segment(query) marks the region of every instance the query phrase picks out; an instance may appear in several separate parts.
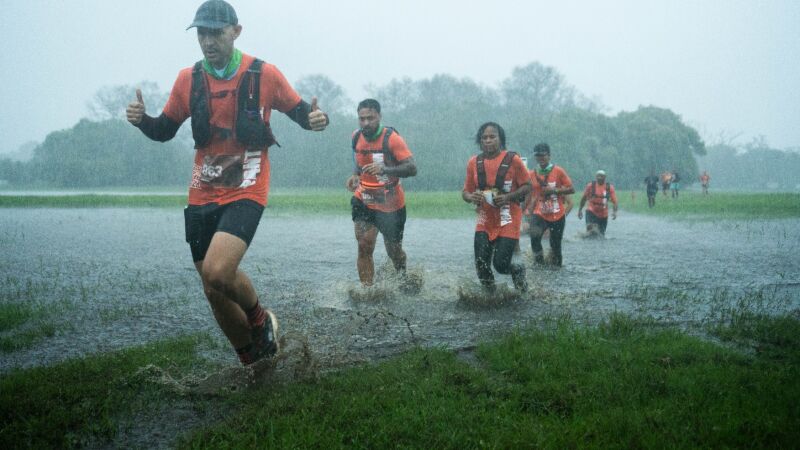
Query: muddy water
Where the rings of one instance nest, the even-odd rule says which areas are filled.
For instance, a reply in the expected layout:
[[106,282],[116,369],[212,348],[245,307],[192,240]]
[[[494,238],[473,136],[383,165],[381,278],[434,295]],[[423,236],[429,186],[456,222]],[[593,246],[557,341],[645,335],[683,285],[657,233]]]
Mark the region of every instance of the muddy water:
[[[606,240],[588,240],[580,237],[583,226],[573,215],[567,221],[562,270],[528,269],[531,292],[518,300],[493,307],[478,307],[458,301],[457,288],[476,283],[472,257],[473,220],[408,220],[405,243],[410,268],[423,274],[425,284],[419,295],[409,297],[392,290],[391,281],[385,284],[389,293],[380,299],[353,301],[348,292],[357,282],[352,224],[348,217],[277,217],[267,213],[243,263],[263,302],[277,313],[283,333],[306,340],[316,362],[322,369],[394,354],[415,345],[463,348],[499,333],[547,317],[569,314],[574,320],[593,322],[615,311],[645,314],[679,323],[699,322],[717,306],[698,299],[721,293],[764,291],[783,300],[771,306],[778,312],[800,308],[800,220],[683,222],[625,214],[609,224]],[[232,366],[238,363],[210,314],[184,240],[182,211],[166,209],[3,209],[0,213],[0,298],[4,302],[29,302],[46,307],[48,321],[56,324],[57,334],[26,350],[1,356],[0,370],[39,365],[198,331],[211,333],[221,344],[204,355]],[[381,266],[387,259],[380,240],[376,252],[376,265]],[[529,252],[528,239],[522,238],[523,251]],[[498,282],[510,284],[508,276],[498,276]]]

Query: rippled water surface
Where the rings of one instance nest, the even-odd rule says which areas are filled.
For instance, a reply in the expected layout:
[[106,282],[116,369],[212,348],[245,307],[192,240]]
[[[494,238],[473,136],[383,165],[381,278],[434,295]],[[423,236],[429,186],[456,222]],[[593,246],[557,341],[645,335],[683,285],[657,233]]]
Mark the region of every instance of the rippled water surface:
[[[477,307],[458,302],[458,287],[475,285],[472,251],[473,220],[408,219],[405,243],[410,268],[423,274],[425,285],[420,295],[406,296],[392,290],[383,298],[355,302],[347,292],[357,284],[356,247],[350,217],[265,216],[242,266],[254,282],[262,301],[278,314],[282,332],[307,338],[312,353],[322,367],[373,359],[402,351],[412,345],[442,345],[453,348],[468,347],[485,338],[543,318],[567,314],[575,320],[594,322],[615,311],[646,314],[680,323],[700,321],[714,305],[701,300],[722,292],[735,300],[741,292],[762,292],[782,300],[771,305],[777,313],[798,308],[800,303],[800,220],[692,222],[623,214],[609,224],[606,240],[581,239],[582,224],[572,215],[567,222],[562,270],[528,268],[531,293],[515,301],[494,307]],[[0,285],[3,302],[28,302],[45,306],[46,318],[57,325],[57,334],[26,350],[3,355],[0,370],[46,364],[68,358],[141,344],[156,339],[199,331],[207,332],[224,342],[204,297],[184,239],[182,211],[171,209],[120,209],[3,209],[0,213]],[[232,350],[223,344],[205,356],[233,365],[237,364]],[[377,267],[387,262],[380,239],[375,253]],[[523,253],[530,251],[528,238],[521,239]],[[497,276],[499,282],[511,284],[508,276]]]

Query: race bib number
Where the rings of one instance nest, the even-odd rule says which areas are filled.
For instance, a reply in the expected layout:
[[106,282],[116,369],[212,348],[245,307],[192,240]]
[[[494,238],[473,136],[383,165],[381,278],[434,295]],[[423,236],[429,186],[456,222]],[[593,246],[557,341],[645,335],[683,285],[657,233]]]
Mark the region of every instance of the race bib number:
[[361,194],[363,203],[368,204],[382,204],[386,203],[389,193],[383,188],[376,188],[370,189],[366,188],[362,188]]
[[215,155],[217,156],[206,155],[203,160],[203,164],[200,173],[200,181],[215,187],[238,187],[242,182],[243,176],[242,155]]

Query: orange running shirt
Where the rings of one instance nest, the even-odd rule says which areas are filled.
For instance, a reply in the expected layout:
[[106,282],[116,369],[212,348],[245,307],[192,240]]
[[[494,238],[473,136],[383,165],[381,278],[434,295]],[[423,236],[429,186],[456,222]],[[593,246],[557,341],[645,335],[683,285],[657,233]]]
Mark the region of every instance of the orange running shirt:
[[542,184],[557,188],[565,188],[572,187],[572,182],[568,175],[560,166],[554,165],[550,173],[546,176],[537,174],[536,169],[530,171],[530,176],[532,184],[532,190],[526,206],[526,212],[539,216],[549,222],[554,222],[559,220],[565,215],[564,196],[548,195],[546,199],[542,192]]
[[[363,202],[368,208],[383,212],[391,212],[399,210],[405,205],[403,189],[399,178],[394,176],[380,175],[376,176],[361,172],[359,185],[353,195]],[[384,135],[389,131],[384,127],[380,135],[374,141],[369,141],[361,134],[356,144],[355,151],[356,164],[360,168],[368,164],[375,162],[383,161],[386,166],[393,166],[400,162],[413,156],[403,138],[394,130],[389,137],[388,144],[389,152],[392,157],[385,161],[382,151]],[[376,150],[378,152],[368,152]]]
[[[522,214],[522,209],[518,202],[512,202],[509,208],[511,219],[510,223],[502,226],[501,209],[484,202],[477,208],[478,216],[475,232],[487,232],[490,242],[499,237],[503,237],[515,239],[519,239]],[[515,155],[504,180],[504,192],[513,192],[523,185],[531,181],[527,170],[519,155]],[[494,159],[484,159],[484,165],[486,176],[487,190],[494,185],[498,169],[508,151],[503,150]],[[475,192],[478,188],[477,155],[468,160],[463,191],[470,193]]]
[[[240,80],[255,58],[243,53],[241,65],[231,80],[218,80],[204,73],[209,87],[212,137],[208,147],[196,149],[193,172],[189,188],[188,203],[193,206],[212,203],[225,204],[247,198],[265,207],[268,198],[270,169],[267,149],[248,149],[235,138],[233,132],[236,109],[237,89]],[[278,69],[274,65],[263,63],[260,79],[260,104],[263,109],[263,120],[267,122],[273,109],[286,113],[300,104],[301,98]],[[184,122],[190,115],[190,98],[192,79],[192,66],[180,71],[163,111],[166,116],[178,123]],[[225,186],[204,181],[209,174],[219,173],[224,162],[243,165],[242,178],[238,185]]]
[[[595,192],[593,197],[591,192],[592,186],[591,182],[586,185],[583,194],[588,201],[587,210],[590,211],[599,218],[607,218],[609,212],[608,207],[608,203],[616,204],[617,200],[614,187],[606,182],[602,185],[595,183]],[[605,196],[607,187],[609,191],[607,199]]]

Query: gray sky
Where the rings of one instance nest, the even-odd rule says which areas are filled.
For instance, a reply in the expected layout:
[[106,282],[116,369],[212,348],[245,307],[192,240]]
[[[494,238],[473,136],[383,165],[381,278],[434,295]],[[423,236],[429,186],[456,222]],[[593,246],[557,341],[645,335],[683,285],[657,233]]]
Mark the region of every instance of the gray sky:
[[[304,75],[323,73],[342,86],[352,100],[360,100],[368,83],[379,85],[403,76],[419,79],[445,73],[493,86],[510,75],[512,68],[536,61],[555,68],[584,95],[601,99],[610,114],[648,104],[673,109],[708,140],[740,134],[738,144],[762,134],[774,148],[800,147],[800,1],[694,0],[516,1],[432,0],[314,1],[232,0],[244,29],[236,47],[277,65],[292,83]],[[87,114],[86,104],[100,87],[149,81],[156,81],[162,90],[170,89],[178,71],[201,57],[194,30],[186,31],[200,0],[141,0],[125,2],[102,0],[7,0],[0,4],[6,62],[0,86],[4,106],[0,123],[0,153],[11,152],[28,140],[42,141],[49,132],[70,127]]]

